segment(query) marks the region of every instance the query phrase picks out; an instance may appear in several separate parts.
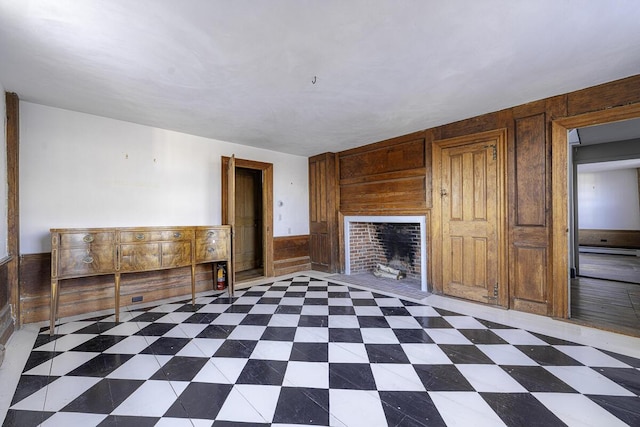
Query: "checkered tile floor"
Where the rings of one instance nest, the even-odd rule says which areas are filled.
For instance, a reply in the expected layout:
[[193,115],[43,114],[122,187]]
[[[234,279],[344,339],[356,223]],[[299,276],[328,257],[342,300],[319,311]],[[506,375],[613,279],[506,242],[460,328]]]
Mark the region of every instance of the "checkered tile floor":
[[215,292],[198,299],[195,308],[187,301],[124,313],[120,324],[110,316],[61,324],[52,338],[43,327],[26,364],[6,418],[4,426],[246,426],[320,425],[325,426],[472,426],[640,425],[640,360],[353,287],[307,277],[298,277],[238,291],[233,299]]

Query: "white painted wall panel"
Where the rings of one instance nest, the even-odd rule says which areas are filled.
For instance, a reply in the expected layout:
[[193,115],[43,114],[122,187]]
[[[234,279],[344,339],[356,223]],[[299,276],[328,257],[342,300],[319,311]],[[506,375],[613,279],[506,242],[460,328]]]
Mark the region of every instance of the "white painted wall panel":
[[274,236],[309,234],[307,158],[240,145],[26,102],[20,102],[20,221],[22,253],[37,253],[50,251],[49,228],[70,227],[191,225],[219,224],[221,220],[221,156],[231,156],[274,164]]
[[640,230],[640,204],[638,190],[638,179],[636,169],[627,169],[582,173],[578,168],[578,220],[579,228],[584,229]]

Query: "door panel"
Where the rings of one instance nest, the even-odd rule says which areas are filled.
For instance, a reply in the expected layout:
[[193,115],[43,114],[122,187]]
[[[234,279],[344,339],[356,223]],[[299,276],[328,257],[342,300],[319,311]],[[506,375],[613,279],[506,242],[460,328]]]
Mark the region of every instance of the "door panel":
[[235,270],[238,272],[252,269],[260,267],[261,252],[260,249],[262,244],[260,235],[261,223],[260,214],[261,206],[261,202],[259,197],[261,188],[260,181],[260,172],[241,168],[236,168],[236,216],[235,220],[236,230],[236,247]]
[[499,217],[499,188],[497,176],[497,161],[493,154],[497,147],[484,141],[441,149],[441,193],[440,206],[442,233],[442,273],[444,294],[482,302],[495,301],[494,290],[499,281],[498,221]]

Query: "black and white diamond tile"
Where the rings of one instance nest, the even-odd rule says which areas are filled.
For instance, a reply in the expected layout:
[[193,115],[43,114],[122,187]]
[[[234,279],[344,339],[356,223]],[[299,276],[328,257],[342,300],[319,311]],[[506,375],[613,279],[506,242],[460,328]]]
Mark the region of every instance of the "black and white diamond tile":
[[298,277],[238,291],[233,298],[215,292],[198,298],[196,306],[187,301],[122,313],[121,323],[108,316],[58,325],[52,338],[44,327],[33,346],[3,426],[279,426],[302,425],[335,426],[436,426],[459,425],[489,426],[640,425],[640,360],[559,339],[353,287],[307,277]]

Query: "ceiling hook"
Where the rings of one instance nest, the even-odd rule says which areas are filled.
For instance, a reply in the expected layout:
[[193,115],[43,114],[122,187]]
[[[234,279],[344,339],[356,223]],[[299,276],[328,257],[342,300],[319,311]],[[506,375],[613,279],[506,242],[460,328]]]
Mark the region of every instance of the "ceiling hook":
[[312,84],[315,84],[317,80],[317,76],[314,76],[312,82]]

